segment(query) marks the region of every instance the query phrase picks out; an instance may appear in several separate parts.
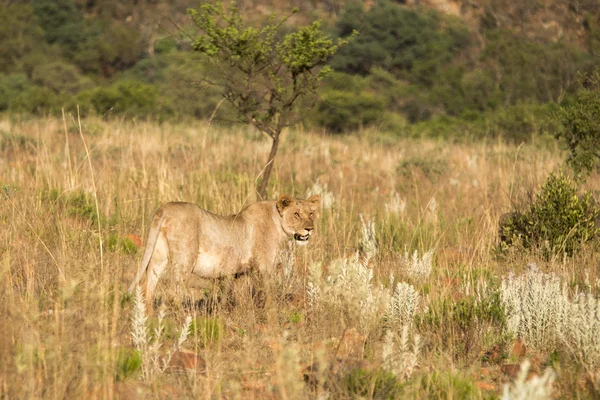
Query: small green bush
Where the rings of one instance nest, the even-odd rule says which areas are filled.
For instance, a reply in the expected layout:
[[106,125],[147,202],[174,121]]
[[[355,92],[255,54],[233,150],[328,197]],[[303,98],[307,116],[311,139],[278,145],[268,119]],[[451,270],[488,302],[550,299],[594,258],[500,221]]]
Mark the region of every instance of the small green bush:
[[426,313],[417,317],[417,324],[427,330],[450,332],[450,334],[444,335],[443,342],[455,350],[455,356],[468,359],[472,354],[478,354],[477,350],[490,343],[485,343],[488,338],[494,341],[503,340],[502,334],[506,327],[506,319],[503,304],[502,306],[499,290],[494,290],[479,299],[474,296],[467,296],[458,300],[450,299],[443,299],[432,304]]
[[134,375],[141,367],[142,363],[142,359],[138,351],[132,349],[126,348],[120,348],[118,351],[116,363],[115,376],[117,381],[121,381],[126,379]]
[[500,221],[499,231],[502,249],[519,243],[525,248],[542,248],[546,256],[565,253],[571,255],[580,249],[581,245],[598,237],[600,233],[598,222],[600,215],[600,209],[588,190],[579,196],[577,183],[571,178],[562,174],[551,174],[529,205],[524,211],[516,210],[504,216]]
[[353,368],[346,375],[341,378],[341,382],[338,395],[342,398],[358,398],[389,399],[402,398],[403,382],[394,373],[379,369]]
[[120,236],[119,234],[111,233],[108,238],[108,246],[109,250],[115,252],[120,251],[126,254],[135,254],[137,251],[137,247],[135,243],[129,238]]
[[213,344],[219,343],[222,337],[224,331],[222,322],[215,318],[207,318],[201,317],[193,320],[190,329],[190,334],[197,339],[200,346],[207,347]]
[[473,380],[459,375],[455,373],[447,372],[434,372],[422,376],[421,381],[421,389],[425,390],[429,399],[478,399],[483,398],[481,391],[475,384]]
[[78,218],[82,220],[90,221],[92,225],[96,225],[99,219],[96,210],[94,198],[89,194],[81,190],[63,193],[57,188],[54,188],[49,190],[43,190],[41,193],[41,198],[43,202],[48,203],[51,207],[55,207],[64,210],[65,214],[70,217]]

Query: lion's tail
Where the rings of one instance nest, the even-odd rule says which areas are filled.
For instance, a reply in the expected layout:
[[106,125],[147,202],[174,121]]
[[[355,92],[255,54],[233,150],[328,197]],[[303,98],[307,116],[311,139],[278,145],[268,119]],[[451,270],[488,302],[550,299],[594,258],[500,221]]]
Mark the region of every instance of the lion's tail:
[[147,269],[151,258],[154,251],[157,240],[164,218],[164,211],[160,208],[154,215],[148,235],[145,249],[143,257],[138,269],[135,277],[128,290],[128,293],[133,293]]

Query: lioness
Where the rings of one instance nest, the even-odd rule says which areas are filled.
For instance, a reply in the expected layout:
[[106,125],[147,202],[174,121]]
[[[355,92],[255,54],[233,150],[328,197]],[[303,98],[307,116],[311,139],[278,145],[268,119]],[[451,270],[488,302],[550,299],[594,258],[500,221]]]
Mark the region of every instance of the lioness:
[[320,201],[320,196],[316,195],[306,200],[294,199],[288,196],[280,196],[277,201],[260,201],[250,205],[237,214],[226,216],[217,215],[204,210],[192,203],[178,202],[171,202],[164,205],[155,212],[148,234],[144,254],[136,275],[128,291],[133,292],[147,270],[146,301],[151,302],[158,281],[170,260],[174,270],[176,281],[180,281],[185,273],[193,272],[204,278],[214,278],[244,272],[253,268],[265,273],[272,271],[279,248],[288,238],[292,238],[300,245],[307,244],[314,227],[313,220]]

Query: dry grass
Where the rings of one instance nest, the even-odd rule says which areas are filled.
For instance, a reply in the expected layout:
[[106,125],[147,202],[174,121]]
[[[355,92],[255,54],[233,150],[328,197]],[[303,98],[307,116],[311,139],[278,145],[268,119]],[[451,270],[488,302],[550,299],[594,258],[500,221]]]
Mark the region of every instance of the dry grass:
[[[0,120],[0,327],[0,398],[315,398],[329,395],[333,398],[430,398],[484,398],[501,395],[506,378],[500,369],[502,363],[523,361],[523,356],[510,355],[510,338],[498,323],[480,316],[465,326],[458,312],[434,314],[446,305],[482,301],[511,270],[520,275],[530,261],[574,285],[600,292],[599,258],[593,245],[571,259],[547,261],[534,253],[512,253],[499,256],[495,250],[498,216],[510,209],[510,201],[543,183],[548,174],[559,167],[564,156],[553,146],[509,146],[499,142],[460,144],[429,140],[395,140],[372,130],[341,138],[306,132],[286,132],[270,186],[270,198],[286,193],[304,198],[309,191],[327,190],[332,206],[322,210],[311,246],[295,249],[293,278],[274,278],[264,284],[266,298],[253,297],[253,276],[211,283],[192,276],[187,303],[171,301],[172,286],[164,279],[157,292],[166,308],[163,349],[171,349],[188,314],[195,319],[184,347],[200,354],[207,363],[202,374],[164,372],[145,382],[137,366],[131,333],[132,302],[124,294],[141,258],[127,235],[144,236],[153,210],[164,201],[187,200],[216,213],[233,213],[255,200],[253,190],[270,144],[246,127],[222,128],[197,122],[181,125],[85,119],[81,132],[75,120],[44,119],[19,121]],[[389,290],[399,282],[410,282],[420,294],[419,316],[409,335],[421,337],[415,369],[400,377],[388,369],[382,353],[390,354],[386,322],[375,316],[367,326],[360,325],[341,308],[323,306],[314,312],[306,296],[310,268],[329,269],[337,260],[355,256],[361,236],[361,217],[375,222],[376,253],[370,260],[373,287]],[[578,364],[560,347],[553,352],[529,351],[526,356],[540,375],[548,366],[556,370],[555,395],[590,397],[600,394],[596,370],[583,375]],[[431,273],[415,280],[406,265],[414,251],[421,255],[434,251]],[[311,364],[309,379],[305,384],[301,371]],[[597,175],[587,185],[592,189],[600,189]],[[394,333],[407,340],[406,326]],[[495,349],[506,356],[498,358],[488,355]]]

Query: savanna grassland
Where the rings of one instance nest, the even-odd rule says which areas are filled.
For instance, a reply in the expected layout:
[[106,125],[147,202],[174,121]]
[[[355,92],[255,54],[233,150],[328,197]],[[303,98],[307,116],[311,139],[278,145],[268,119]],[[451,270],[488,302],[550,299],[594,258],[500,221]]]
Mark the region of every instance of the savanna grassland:
[[[351,136],[331,136],[299,130],[285,132],[269,189],[269,199],[285,193],[304,199],[310,193],[322,194],[323,205],[310,246],[294,249],[275,277],[249,276],[214,282],[191,277],[183,301],[174,298],[172,281],[160,280],[154,309],[144,312],[126,292],[141,258],[138,239],[144,240],[153,211],[162,203],[174,200],[189,201],[217,213],[232,214],[255,200],[254,188],[269,150],[269,142],[247,126],[225,128],[200,121],[176,124],[76,118],[1,119],[0,123],[0,399],[213,398],[498,398],[515,377],[509,366],[529,360],[533,372],[528,383],[551,383],[552,398],[597,398],[600,394],[598,371],[600,347],[593,333],[594,315],[582,329],[596,349],[546,333],[552,326],[541,325],[537,342],[525,342],[526,351],[511,332],[503,286],[525,274],[550,274],[561,282],[564,297],[583,292],[598,296],[600,276],[597,242],[591,242],[573,256],[546,256],[540,250],[498,250],[498,218],[532,193],[563,165],[564,155],[553,141],[538,137],[531,144],[509,145],[501,141],[457,142],[428,139],[398,139],[370,129]],[[184,352],[198,354],[198,368],[181,371],[173,361]],[[192,316],[188,335],[169,365],[161,364],[177,343],[187,316]],[[141,334],[146,327],[146,355],[135,349],[132,333]],[[586,189],[600,191],[597,174],[586,181]],[[154,346],[159,325],[161,348]]]

